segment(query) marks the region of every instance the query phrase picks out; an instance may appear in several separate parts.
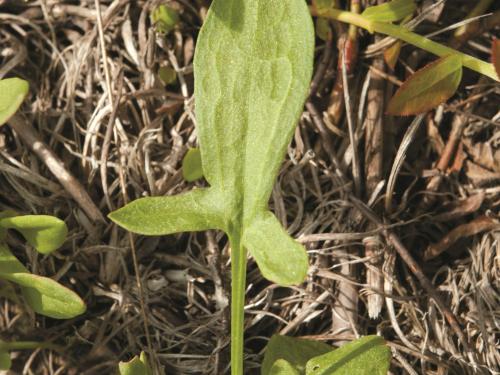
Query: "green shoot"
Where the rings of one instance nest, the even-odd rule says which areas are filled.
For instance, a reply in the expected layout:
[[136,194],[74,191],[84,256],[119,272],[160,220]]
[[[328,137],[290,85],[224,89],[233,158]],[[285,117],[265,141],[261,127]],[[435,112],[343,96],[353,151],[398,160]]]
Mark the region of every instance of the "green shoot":
[[267,207],[274,182],[308,93],[309,83],[312,73],[314,45],[314,31],[311,17],[303,0],[256,2],[252,0],[214,0],[198,39],[194,64],[197,122],[203,173],[211,187],[172,197],[160,197],[140,199],[111,214],[110,218],[122,227],[137,233],[152,235],[161,235],[179,232],[218,229],[227,232],[231,246],[232,272],[231,337],[231,370],[233,375],[243,375],[243,311],[245,294],[247,251],[253,256],[265,277],[282,285],[300,284],[304,279],[308,268],[307,255],[304,248],[290,237]]

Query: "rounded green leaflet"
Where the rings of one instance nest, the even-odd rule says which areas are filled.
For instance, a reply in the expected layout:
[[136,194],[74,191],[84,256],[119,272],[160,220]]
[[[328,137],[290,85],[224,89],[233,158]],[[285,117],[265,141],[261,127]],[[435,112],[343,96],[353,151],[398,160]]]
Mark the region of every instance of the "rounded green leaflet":
[[17,78],[8,78],[0,80],[0,125],[5,124],[16,112],[24,100],[29,90],[29,85],[27,81]]
[[203,174],[201,154],[199,148],[193,148],[188,150],[188,151],[184,157],[182,163],[182,171],[184,179],[189,182],[192,182],[202,178]]
[[61,220],[55,217],[46,215],[24,215],[20,216],[11,216],[0,219],[0,227],[8,229],[14,229],[20,232],[29,244],[33,246],[39,253],[47,254],[59,248],[64,242],[68,232],[66,224]]

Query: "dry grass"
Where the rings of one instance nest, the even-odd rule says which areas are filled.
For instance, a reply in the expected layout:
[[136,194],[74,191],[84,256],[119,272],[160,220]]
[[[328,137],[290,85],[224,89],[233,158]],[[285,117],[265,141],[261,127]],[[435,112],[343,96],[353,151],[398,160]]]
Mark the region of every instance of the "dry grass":
[[[404,75],[402,63],[394,73],[378,63],[384,42],[362,34],[357,72],[349,78],[350,105],[357,160],[370,181],[360,180],[363,197],[418,260],[446,305],[453,311],[473,352],[467,353],[435,303],[377,228],[352,206],[347,196],[354,190],[352,175],[353,151],[342,107],[328,101],[338,75],[336,46],[331,42],[318,42],[314,93],[301,119],[272,196],[271,205],[278,218],[309,250],[311,269],[306,283],[294,288],[280,288],[262,279],[252,259],[249,266],[246,317],[246,362],[249,373],[257,373],[267,339],[274,333],[313,337],[334,344],[368,333],[382,333],[393,350],[392,374],[500,374],[500,358],[498,347],[500,309],[498,208],[500,203],[500,126],[498,86],[467,71],[460,92],[450,102],[424,117],[418,129],[404,138],[410,144],[397,155],[410,120],[389,118],[377,110]],[[154,32],[148,14],[160,1],[101,0],[101,18],[92,1],[39,0],[33,1],[0,0],[0,77],[17,75],[29,81],[32,89],[22,113],[88,194],[103,215],[140,196],[177,194],[192,187],[181,179],[180,162],[188,148],[196,145],[192,65],[195,40],[209,4],[201,0],[168,0],[181,14],[179,29],[165,37]],[[217,232],[178,235],[159,238],[132,237],[110,223],[90,217],[88,208],[78,205],[13,130],[3,126],[0,135],[0,207],[26,213],[45,213],[64,218],[70,229],[69,239],[56,255],[43,258],[15,238],[10,240],[16,254],[33,272],[53,276],[85,297],[88,313],[71,321],[56,321],[33,315],[23,307],[0,298],[0,330],[2,340],[52,340],[65,346],[64,352],[39,351],[14,353],[13,374],[111,374],[119,362],[142,350],[150,351],[160,374],[228,374],[228,343],[229,251],[226,238]],[[421,25],[421,33],[434,31],[464,18],[466,0],[448,3],[443,25],[428,20]],[[465,43],[462,49],[486,59],[495,23]],[[456,241],[442,254],[425,262],[421,259],[428,246],[443,240],[456,227]],[[405,46],[400,61],[413,69],[429,58],[426,54]],[[157,76],[160,65],[176,69],[177,82],[166,87]],[[367,303],[382,303],[380,317],[369,319]],[[459,229],[480,217],[486,217],[490,226]],[[391,186],[384,185],[395,162],[401,164]],[[371,126],[380,126],[370,137],[380,137],[378,143],[363,141]],[[371,158],[378,159],[381,171],[374,173]],[[372,284],[365,282],[368,268]],[[386,190],[393,192],[384,203]],[[437,38],[450,38],[450,31]],[[385,298],[368,297],[385,293]],[[444,153],[451,142],[451,154]]]

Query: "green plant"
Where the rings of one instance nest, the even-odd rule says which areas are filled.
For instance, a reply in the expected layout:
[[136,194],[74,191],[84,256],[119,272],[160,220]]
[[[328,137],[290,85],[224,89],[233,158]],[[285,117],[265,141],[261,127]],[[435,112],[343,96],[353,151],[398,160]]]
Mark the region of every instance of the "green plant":
[[[60,219],[45,215],[18,215],[12,211],[1,211],[0,216],[0,281],[4,280],[8,282],[0,287],[0,294],[19,303],[19,298],[9,283],[13,283],[18,285],[27,304],[37,313],[56,319],[68,319],[82,314],[86,308],[84,303],[80,297],[69,289],[49,278],[32,274],[28,270],[12,253],[5,242],[9,229],[19,232],[29,244],[42,254],[49,254],[62,245],[66,238],[67,232],[66,224]],[[15,113],[21,104],[28,91],[28,85],[26,81],[16,78],[0,79],[0,126],[8,121]],[[14,342],[10,343],[0,342],[0,369],[8,369],[10,365],[10,358],[8,350],[30,349],[37,348],[54,348],[53,344],[40,342]]]
[[494,44],[492,52],[494,65],[433,41],[425,37],[412,32],[403,24],[399,25],[393,23],[411,17],[416,8],[414,0],[395,0],[379,5],[366,8],[362,14],[331,8],[331,1],[315,0],[310,8],[312,14],[320,17],[351,24],[365,29],[371,33],[377,32],[416,46],[442,58],[438,61],[428,65],[409,78],[398,91],[392,99],[388,106],[388,113],[394,115],[409,115],[425,112],[444,102],[456,92],[462,76],[462,66],[466,67],[498,81],[498,64],[495,60],[496,49]]
[[[253,256],[264,277],[281,285],[298,284],[304,280],[308,266],[306,251],[287,234],[268,208],[268,200],[283,157],[306,98],[313,65],[314,33],[311,17],[303,0],[273,1],[232,0],[214,0],[198,38],[194,64],[197,125],[200,159],[196,151],[190,151],[184,161],[183,172],[186,179],[191,181],[201,177],[200,167],[210,187],[171,197],[154,197],[139,199],[110,214],[110,219],[127,230],[144,235],[164,235],[180,232],[216,229],[226,231],[231,245],[232,278],[231,325],[231,372],[236,375],[243,374],[243,312],[247,251]],[[316,5],[310,9],[313,14],[363,27],[371,32],[381,32],[411,43],[443,57],[441,61],[416,74],[396,95],[390,108],[395,114],[412,114],[438,104],[453,94],[460,80],[462,65],[496,79],[496,74],[492,65],[446,47],[411,32],[403,26],[391,24],[411,15],[416,8],[412,0],[396,0],[388,4],[369,8],[361,15]],[[366,338],[330,353],[324,346],[325,356],[318,357],[319,352],[307,359],[302,369],[283,358],[277,358],[264,373],[331,374],[332,363],[342,362],[339,356],[349,350],[359,350],[358,345],[367,345],[371,358],[378,356],[383,366],[376,369],[368,362],[362,362],[370,371],[382,374],[388,366],[388,351],[379,338]],[[429,91],[438,92],[431,101],[426,98]],[[437,74],[443,74],[445,79],[427,79]],[[358,367],[345,367],[350,371]]]
[[129,230],[146,235],[162,235],[185,231],[219,229],[227,232],[231,245],[232,273],[231,366],[233,374],[243,374],[243,313],[247,250],[252,254],[265,278],[283,285],[299,284],[304,280],[308,267],[307,256],[303,247],[290,238],[267,207],[273,184],[307,95],[313,66],[314,32],[311,18],[304,0],[259,2],[246,0],[214,0],[198,39],[194,64],[196,105],[199,140],[204,175],[211,187],[172,197],[157,197],[140,199],[111,214],[110,219]]
[[141,351],[140,357],[136,356],[128,362],[119,362],[119,369],[120,375],[152,375],[152,371],[150,367],[145,353]]
[[384,340],[378,336],[366,336],[344,345],[337,349],[332,349],[329,345],[319,342],[276,335],[271,338],[267,346],[261,370],[261,375],[386,375],[389,369],[391,354],[390,350],[385,344]]

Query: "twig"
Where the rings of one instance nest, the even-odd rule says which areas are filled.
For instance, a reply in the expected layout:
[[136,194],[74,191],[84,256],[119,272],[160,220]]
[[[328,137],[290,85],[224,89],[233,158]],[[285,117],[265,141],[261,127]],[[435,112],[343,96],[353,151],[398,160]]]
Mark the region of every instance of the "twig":
[[20,115],[16,113],[9,121],[9,123],[23,141],[46,165],[66,190],[75,200],[89,217],[92,220],[98,222],[104,222],[105,220],[100,210],[94,203],[86,191],[80,183],[66,168],[63,163],[48,146],[44,143],[36,130]]

